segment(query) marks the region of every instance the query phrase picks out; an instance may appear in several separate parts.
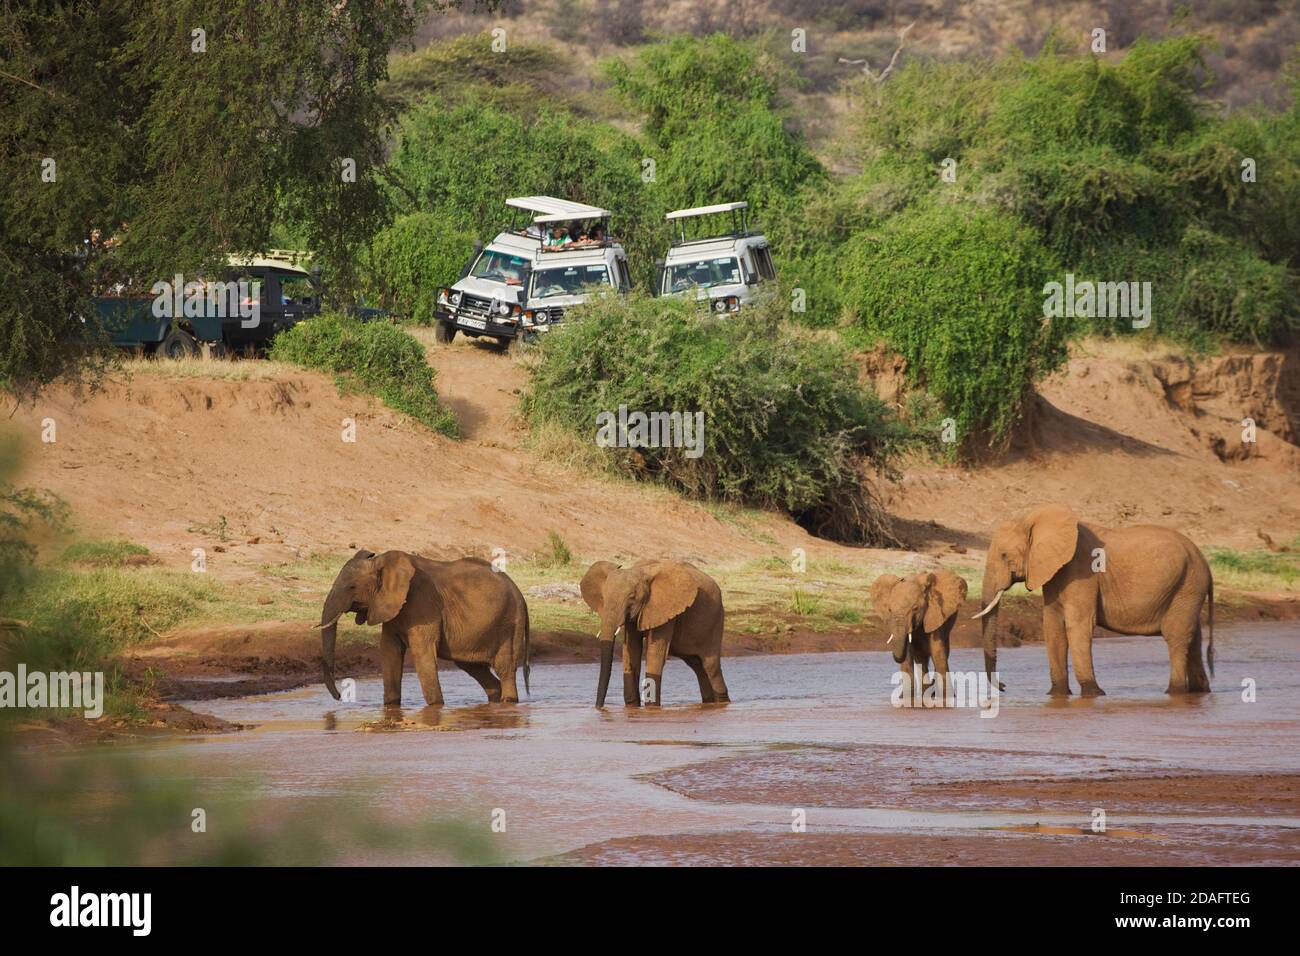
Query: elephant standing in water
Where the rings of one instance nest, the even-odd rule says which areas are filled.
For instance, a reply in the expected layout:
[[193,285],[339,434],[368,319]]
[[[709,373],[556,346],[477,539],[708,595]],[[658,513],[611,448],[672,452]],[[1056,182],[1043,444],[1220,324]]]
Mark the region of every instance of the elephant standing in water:
[[986,669],[991,678],[996,667],[997,605],[1006,589],[1020,581],[1030,590],[1043,588],[1043,632],[1048,654],[1052,696],[1069,696],[1068,659],[1071,655],[1083,697],[1103,695],[1093,671],[1092,642],[1096,625],[1127,635],[1164,635],[1168,648],[1171,672],[1166,693],[1209,692],[1210,686],[1202,656],[1201,606],[1208,600],[1209,666],[1213,675],[1213,581],[1208,562],[1193,542],[1172,529],[1152,525],[1113,529],[1084,523],[1065,505],[1047,505],[997,527],[987,552],[982,593],[983,640]]
[[907,679],[912,695],[919,699],[923,690],[915,676],[918,670],[922,681],[932,659],[935,674],[941,683],[943,701],[947,701],[948,687],[950,636],[958,610],[968,591],[967,582],[946,568],[930,573],[921,573],[902,579],[892,574],[883,574],[869,587],[872,604],[889,635],[888,642],[894,659]]
[[600,618],[601,665],[595,706],[603,708],[611,672],[614,638],[623,635],[623,680],[625,705],[639,707],[641,660],[644,646],[647,677],[651,683],[648,704],[659,705],[663,667],[669,655],[682,659],[696,674],[703,703],[730,701],[720,665],[724,612],[720,589],[715,581],[687,562],[647,560],[624,569],[604,560],[594,563],[579,586],[584,600]]
[[405,651],[411,650],[426,704],[443,705],[436,660],[449,660],[476,679],[484,689],[490,702],[518,702],[516,668],[522,663],[526,691],[529,678],[529,622],[525,599],[512,580],[479,558],[439,562],[397,550],[377,555],[363,548],[341,568],[326,599],[321,620],[323,674],[326,687],[336,700],[341,698],[334,681],[335,644],[338,618],[353,611],[358,624],[382,625],[380,641],[385,706],[399,705]]

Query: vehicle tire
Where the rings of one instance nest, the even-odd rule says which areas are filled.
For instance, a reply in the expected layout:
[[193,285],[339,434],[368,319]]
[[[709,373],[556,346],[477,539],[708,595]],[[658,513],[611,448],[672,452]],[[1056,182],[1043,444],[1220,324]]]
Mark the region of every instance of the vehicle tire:
[[172,328],[157,347],[156,353],[160,358],[175,359],[198,356],[200,351],[198,344],[191,334],[181,329]]
[[440,321],[436,323],[435,332],[435,342],[442,344],[450,344],[454,339],[457,332],[457,328],[451,324]]

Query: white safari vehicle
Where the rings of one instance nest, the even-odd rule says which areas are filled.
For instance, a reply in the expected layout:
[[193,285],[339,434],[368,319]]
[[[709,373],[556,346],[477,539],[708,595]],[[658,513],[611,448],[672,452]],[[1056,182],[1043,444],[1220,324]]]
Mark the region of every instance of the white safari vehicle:
[[[476,242],[475,254],[467,264],[460,280],[439,292],[433,315],[437,321],[435,337],[441,343],[451,342],[458,331],[473,337],[488,336],[506,345],[529,334],[549,328],[567,307],[585,300],[592,287],[603,285],[624,290],[628,274],[625,254],[620,244],[607,240],[610,212],[593,206],[545,196],[507,198],[507,207],[532,214],[525,218],[516,214],[510,226],[485,247]],[[601,239],[561,242],[571,227],[596,233]]]
[[765,285],[774,281],[776,277],[768,240],[762,234],[749,231],[748,202],[734,202],[679,210],[668,213],[665,219],[678,225],[678,238],[671,246],[666,258],[657,264],[659,276],[658,293],[663,296],[694,297],[709,304],[710,311],[716,314],[734,313],[760,293]]
[[[527,299],[521,318],[521,327],[525,333],[547,332],[572,307],[586,301],[593,294],[628,291],[631,284],[626,254],[621,244],[610,236],[608,211],[594,207],[587,207],[581,215],[570,212],[539,215],[533,222],[546,237],[536,257],[527,290]],[[555,237],[559,229],[568,229],[569,242],[561,242]]]

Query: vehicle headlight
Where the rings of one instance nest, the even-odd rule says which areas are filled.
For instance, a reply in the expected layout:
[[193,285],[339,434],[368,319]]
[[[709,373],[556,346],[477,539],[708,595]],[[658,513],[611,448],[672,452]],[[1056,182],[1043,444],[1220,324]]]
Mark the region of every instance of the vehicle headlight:
[[540,310],[535,313],[536,322],[539,324],[546,324],[549,320],[549,314],[544,310]]
[[727,310],[727,302],[723,299],[718,299],[713,301],[713,312],[721,313]]
[[455,305],[459,305],[462,297],[459,291],[453,293],[449,296],[451,304]]
[[510,308],[509,304],[503,302],[499,304],[497,311],[501,315],[508,315],[510,312]]

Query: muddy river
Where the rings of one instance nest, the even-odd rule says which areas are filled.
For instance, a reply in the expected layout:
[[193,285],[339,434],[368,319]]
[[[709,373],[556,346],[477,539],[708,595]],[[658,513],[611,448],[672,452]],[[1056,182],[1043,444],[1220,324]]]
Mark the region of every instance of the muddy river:
[[[678,660],[667,666],[662,709],[624,709],[616,687],[604,712],[593,709],[596,664],[546,665],[532,669],[532,696],[519,705],[483,705],[479,685],[453,666],[441,674],[447,706],[383,716],[379,679],[358,680],[356,705],[337,705],[320,685],[271,695],[196,703],[193,708],[253,727],[241,733],[134,747],[146,760],[214,787],[238,787],[257,801],[309,803],[345,795],[410,821],[450,815],[491,832],[503,860],[600,863],[1293,863],[1300,860],[1300,625],[1290,623],[1220,628],[1214,694],[1182,699],[1166,697],[1167,655],[1159,638],[1108,638],[1095,643],[1095,664],[1106,698],[1049,700],[1043,647],[1003,648],[999,661],[1006,689],[992,718],[977,708],[901,709],[892,706],[894,664],[887,654],[869,652],[732,658],[723,661],[733,704],[702,706],[693,674]],[[981,667],[978,650],[956,650],[953,667]],[[415,674],[406,674],[404,700],[421,701]]]

